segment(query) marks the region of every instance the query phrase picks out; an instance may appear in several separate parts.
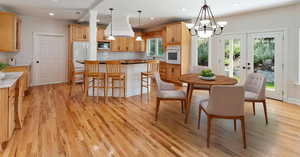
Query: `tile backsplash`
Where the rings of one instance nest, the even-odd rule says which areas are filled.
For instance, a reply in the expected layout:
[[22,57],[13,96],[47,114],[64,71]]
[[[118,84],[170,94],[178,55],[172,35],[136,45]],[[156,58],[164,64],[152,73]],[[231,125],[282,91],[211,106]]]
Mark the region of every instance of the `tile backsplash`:
[[98,55],[98,59],[101,60],[124,60],[139,59],[143,59],[147,58],[146,53],[140,52],[99,52]]

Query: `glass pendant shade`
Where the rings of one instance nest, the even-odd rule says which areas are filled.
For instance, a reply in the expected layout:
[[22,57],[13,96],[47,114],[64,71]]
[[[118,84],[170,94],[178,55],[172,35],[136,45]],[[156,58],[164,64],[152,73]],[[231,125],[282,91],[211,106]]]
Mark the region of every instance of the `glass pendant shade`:
[[111,35],[106,39],[111,40],[115,40],[115,37]]
[[225,21],[221,21],[216,23],[221,27],[223,27],[227,25],[227,22]]
[[208,38],[212,36],[213,35],[213,31],[211,30],[207,30],[205,31],[198,31],[198,36],[202,38]]
[[136,39],[136,41],[143,41],[142,37],[141,36],[137,36]]

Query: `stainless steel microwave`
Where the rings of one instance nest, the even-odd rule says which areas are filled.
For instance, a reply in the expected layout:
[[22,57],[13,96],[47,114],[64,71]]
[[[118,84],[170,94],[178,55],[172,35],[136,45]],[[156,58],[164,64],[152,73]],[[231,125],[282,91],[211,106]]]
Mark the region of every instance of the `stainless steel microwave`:
[[98,49],[102,50],[109,49],[110,49],[110,42],[104,41],[99,41],[98,44]]

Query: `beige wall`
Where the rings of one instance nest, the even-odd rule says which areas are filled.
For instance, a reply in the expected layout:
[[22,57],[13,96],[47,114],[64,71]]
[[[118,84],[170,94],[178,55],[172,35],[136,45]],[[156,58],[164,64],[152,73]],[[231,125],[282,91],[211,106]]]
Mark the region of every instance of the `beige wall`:
[[[287,33],[285,39],[289,43],[286,45],[288,49],[285,53],[284,51],[285,61],[285,68],[287,76],[285,76],[285,81],[287,89],[286,97],[285,101],[287,101],[300,104],[300,86],[295,84],[298,80],[299,72],[299,39],[300,17],[299,19],[300,11],[300,4],[297,5],[289,6],[288,7],[278,8],[261,11],[228,17],[222,18],[218,20],[224,20],[228,21],[228,25],[225,29],[225,33],[235,33],[258,32],[266,30],[286,29]],[[212,58],[218,57],[219,53],[212,45]],[[212,64],[215,69],[218,61],[214,59]],[[214,40],[213,45],[218,41]]]

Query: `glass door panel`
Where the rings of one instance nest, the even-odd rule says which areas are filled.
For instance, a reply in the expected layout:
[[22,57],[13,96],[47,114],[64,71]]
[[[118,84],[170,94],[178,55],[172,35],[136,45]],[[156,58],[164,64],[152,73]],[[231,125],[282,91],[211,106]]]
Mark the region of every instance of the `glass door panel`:
[[283,32],[271,32],[269,33],[262,33],[250,34],[248,38],[249,45],[248,56],[248,69],[249,67],[248,73],[255,72],[260,73],[264,75],[266,79],[266,93],[267,97],[276,99],[281,100],[283,99],[283,85],[282,80],[283,76],[282,63]]

